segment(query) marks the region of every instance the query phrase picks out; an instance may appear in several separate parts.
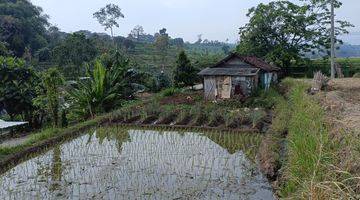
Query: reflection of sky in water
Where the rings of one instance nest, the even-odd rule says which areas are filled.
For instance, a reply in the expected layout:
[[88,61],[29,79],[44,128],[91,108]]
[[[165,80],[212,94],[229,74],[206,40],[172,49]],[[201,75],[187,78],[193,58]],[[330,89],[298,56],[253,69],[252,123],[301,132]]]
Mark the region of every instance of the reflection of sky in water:
[[85,135],[50,151],[43,155],[20,164],[0,177],[0,197],[7,199],[86,199],[90,198],[101,199],[273,199],[269,186],[261,175],[260,176],[240,150],[231,155],[226,149],[212,141],[206,136],[193,133],[179,134],[172,132],[161,133],[154,131],[142,131],[132,130],[127,133],[121,133],[116,136],[110,136],[105,139],[98,135]]

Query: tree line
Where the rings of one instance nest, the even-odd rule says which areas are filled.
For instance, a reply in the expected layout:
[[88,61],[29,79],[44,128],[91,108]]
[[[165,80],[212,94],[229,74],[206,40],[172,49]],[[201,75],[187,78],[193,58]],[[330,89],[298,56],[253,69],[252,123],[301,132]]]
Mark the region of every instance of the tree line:
[[93,118],[102,113],[108,112],[121,106],[128,101],[134,99],[134,94],[138,91],[148,90],[152,92],[156,92],[173,85],[180,87],[192,86],[197,80],[196,74],[197,70],[182,49],[183,39],[171,39],[164,28],[154,35],[152,43],[157,50],[165,54],[170,45],[179,46],[179,54],[174,70],[170,75],[162,72],[152,74],[143,72],[137,68],[136,63],[128,58],[127,51],[133,47],[135,43],[140,41],[144,34],[140,27],[135,27],[128,37],[114,36],[114,28],[119,27],[118,20],[125,17],[117,5],[109,4],[92,15],[106,30],[110,30],[111,35],[94,33],[87,31],[81,31],[70,34],[61,31],[56,27],[49,24],[47,15],[43,13],[40,7],[35,6],[26,0],[16,0],[14,1],[0,1],[0,54],[0,113],[5,110],[10,120],[23,120],[29,122],[31,128],[39,128],[50,123],[55,127],[67,126],[69,118],[75,120]]

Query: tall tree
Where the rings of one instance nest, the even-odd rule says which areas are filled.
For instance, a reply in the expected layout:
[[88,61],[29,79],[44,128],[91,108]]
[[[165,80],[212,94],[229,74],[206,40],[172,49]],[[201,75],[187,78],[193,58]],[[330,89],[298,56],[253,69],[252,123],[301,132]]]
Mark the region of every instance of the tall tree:
[[17,116],[21,116],[22,120],[27,120],[32,126],[34,107],[32,101],[36,96],[36,92],[35,87],[39,84],[39,80],[37,74],[33,71],[31,67],[26,66],[24,60],[15,58],[7,57],[0,57],[0,105],[5,108],[7,112],[12,120]]
[[177,65],[174,74],[174,82],[177,87],[190,86],[194,86],[197,79],[197,70],[192,66],[191,62],[184,51],[181,51],[177,58],[176,65]]
[[165,32],[167,31],[166,28],[162,28],[164,29],[159,30],[159,33],[155,34],[156,39],[155,41],[155,45],[156,49],[160,52],[162,59],[162,67],[164,71],[164,69],[165,61],[167,53],[167,51],[169,47],[169,35]]
[[97,54],[97,51],[94,44],[90,39],[86,38],[84,34],[75,33],[67,36],[65,40],[60,43],[59,45],[54,48],[53,53],[54,60],[56,61],[59,66],[70,65],[74,65],[77,70],[78,76],[82,74],[80,71],[82,66],[84,62],[92,61]]
[[139,25],[138,25],[134,27],[132,31],[131,31],[129,35],[131,39],[132,38],[133,38],[137,40],[138,41],[140,41],[141,36],[143,36],[145,34],[144,31],[143,27]]
[[[335,9],[339,9],[342,5],[342,2],[338,0],[300,0],[306,3],[308,7],[308,11],[315,19],[316,35],[317,37],[315,41],[319,50],[326,51],[328,55],[330,55],[331,37],[331,4],[333,3]],[[337,36],[344,34],[348,34],[348,28],[354,26],[350,22],[340,19],[336,19],[335,24],[335,43],[340,44],[344,42]]]
[[98,11],[93,14],[93,17],[96,18],[101,25],[104,26],[105,30],[106,30],[110,29],[112,38],[114,37],[113,31],[113,27],[119,27],[117,20],[125,17],[118,5],[113,4],[109,4],[102,8]]
[[[328,18],[326,7],[319,6],[317,3],[323,0],[312,0],[307,4],[299,5],[286,1],[278,1],[267,4],[260,4],[256,7],[250,9],[248,15],[250,19],[249,23],[240,28],[240,42],[236,50],[243,54],[255,55],[266,59],[273,62],[279,66],[283,67],[290,66],[293,61],[301,61],[303,57],[304,53],[316,50],[326,49],[330,37],[327,24]],[[346,33],[346,29],[350,24],[346,22],[339,23],[338,34],[342,33]]]
[[52,117],[53,125],[54,127],[58,127],[60,122],[59,120],[60,106],[60,97],[61,99],[60,89],[64,82],[64,78],[63,80],[62,75],[56,68],[49,68],[43,75],[42,79],[45,90],[46,91],[45,96],[47,104],[47,108]]
[[47,45],[46,34],[46,29],[49,25],[48,21],[48,16],[43,14],[41,8],[33,5],[30,1],[26,0],[13,0],[9,1],[0,1],[0,40],[6,43],[8,48],[14,55],[18,57],[22,57],[27,46],[29,50],[33,54],[39,49]]

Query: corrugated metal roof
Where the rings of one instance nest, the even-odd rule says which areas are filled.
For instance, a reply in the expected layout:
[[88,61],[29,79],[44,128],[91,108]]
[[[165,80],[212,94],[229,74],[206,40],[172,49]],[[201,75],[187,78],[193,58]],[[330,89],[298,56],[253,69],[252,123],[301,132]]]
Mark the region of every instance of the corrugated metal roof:
[[[203,70],[198,74],[201,75],[234,75],[247,76],[251,76],[255,75],[257,72],[254,74],[254,72],[249,70],[260,70],[260,69],[269,72],[275,71],[279,71],[281,69],[279,68],[271,65],[261,59],[254,56],[243,56],[236,54],[238,53],[233,53],[222,60],[212,67],[207,68]],[[243,64],[237,64],[239,65],[227,63],[230,60],[234,58],[237,58],[244,62]],[[254,67],[252,68],[247,68],[249,67]]]
[[199,75],[206,76],[218,75],[229,76],[255,76],[260,70],[261,69],[251,68],[206,68],[199,73]]
[[0,120],[0,129],[4,129],[18,126],[23,125],[29,123],[27,122],[5,122],[7,121]]

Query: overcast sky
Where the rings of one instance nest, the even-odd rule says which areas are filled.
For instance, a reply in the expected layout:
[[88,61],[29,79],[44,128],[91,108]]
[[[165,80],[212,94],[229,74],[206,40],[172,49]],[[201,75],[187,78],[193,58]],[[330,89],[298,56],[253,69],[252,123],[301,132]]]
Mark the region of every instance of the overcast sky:
[[[114,31],[116,35],[127,35],[134,26],[138,25],[142,25],[147,33],[153,34],[163,27],[167,28],[169,33],[173,37],[181,37],[188,41],[192,42],[196,40],[198,34],[203,34],[203,39],[224,41],[229,38],[230,42],[235,42],[238,38],[238,28],[243,25],[248,21],[246,14],[248,9],[262,2],[265,3],[271,0],[31,0],[34,4],[43,8],[44,12],[50,16],[50,22],[66,32],[74,32],[80,30],[89,30],[95,32],[105,32],[104,30],[92,16],[92,14],[109,3],[114,3],[120,6],[126,18],[120,20],[120,27]],[[350,32],[358,32],[358,34],[352,34],[351,38],[345,40],[352,43],[360,43],[360,0],[343,0],[343,7],[337,11],[337,17],[348,20],[356,26]],[[297,0],[292,1],[297,3]]]

